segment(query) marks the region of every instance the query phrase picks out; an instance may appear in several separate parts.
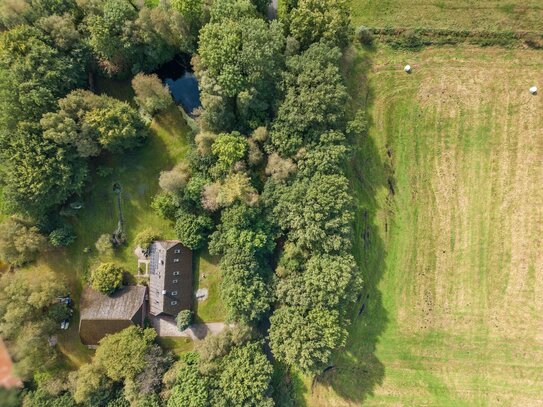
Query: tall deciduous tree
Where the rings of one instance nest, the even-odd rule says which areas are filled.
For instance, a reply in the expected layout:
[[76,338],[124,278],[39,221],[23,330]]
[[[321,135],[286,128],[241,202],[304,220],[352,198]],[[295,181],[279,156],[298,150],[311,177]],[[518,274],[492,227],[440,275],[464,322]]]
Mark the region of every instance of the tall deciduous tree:
[[58,329],[58,323],[49,312],[53,306],[58,305],[58,297],[68,294],[63,280],[51,272],[40,271],[40,273],[28,272],[4,273],[0,278],[0,335],[5,339],[11,341],[12,348],[18,373],[24,378],[28,378],[38,367],[49,368],[56,359],[56,350],[48,345],[48,337]]
[[146,75],[142,73],[138,73],[132,80],[132,84],[135,94],[135,100],[139,107],[144,110],[147,114],[152,115],[169,107],[174,103],[168,87],[163,84],[156,74],[150,75]]
[[338,311],[319,308],[312,309],[306,313],[297,307],[284,306],[275,311],[270,319],[271,325],[269,333],[270,345],[274,355],[278,360],[297,367],[305,373],[314,374],[324,368],[329,361],[333,350],[345,344],[347,332],[342,326]]
[[236,162],[245,157],[248,148],[247,139],[237,132],[234,132],[229,134],[225,133],[219,134],[211,146],[212,153],[217,157],[218,162],[223,168],[228,169]]
[[360,289],[360,280],[356,270],[356,263],[352,255],[344,253],[336,255],[331,255],[316,253],[304,264],[303,272],[292,272],[287,277],[279,279],[276,289],[276,296],[282,303],[304,309],[319,308],[334,309],[353,301]]
[[[246,406],[273,406],[273,402],[268,396],[273,368],[262,351],[261,346],[258,342],[253,342],[234,348],[222,361],[222,370],[219,379],[219,385],[221,389],[221,394],[227,401],[229,405]],[[250,366],[250,370],[246,368]]]
[[50,38],[45,35],[43,31],[26,25],[22,25],[0,34],[0,126],[13,129],[18,121],[28,120],[37,121],[43,113],[54,109],[57,99],[63,96],[72,89],[83,84],[86,67],[85,59],[76,54],[62,53],[50,44]]
[[78,160],[77,155],[67,149],[60,147],[52,141],[42,138],[37,126],[20,125],[14,138],[10,139],[2,153],[4,159],[3,174],[6,185],[4,192],[4,197],[7,207],[14,211],[19,211],[35,217],[39,217],[58,205],[64,203],[72,194],[80,192],[87,177],[87,167],[84,161]]
[[341,174],[324,175],[318,174],[309,179],[303,178],[297,180],[290,186],[280,187],[277,193],[279,197],[274,210],[280,225],[287,231],[289,239],[304,249],[318,252],[331,253],[347,250],[351,247],[351,226],[353,218],[352,207],[352,199],[349,193],[349,183],[347,178]]
[[307,48],[312,44],[323,40],[338,46],[343,47],[347,45],[353,32],[351,25],[349,3],[345,0],[299,0],[295,8],[292,9],[289,16],[289,26],[291,35],[297,39],[303,49]]
[[102,367],[109,378],[115,381],[134,378],[146,368],[146,356],[152,347],[153,342],[157,335],[155,330],[151,328],[144,329],[135,326],[131,326],[118,333],[107,336],[101,340],[93,362]]
[[214,226],[212,218],[205,214],[194,214],[185,210],[180,209],[178,213],[175,227],[178,238],[184,245],[194,250],[203,247],[205,244],[208,236],[211,232]]
[[254,6],[247,4],[248,10],[236,14],[238,2],[218,2],[218,3],[212,11],[212,22],[203,28],[200,35],[199,56],[195,65],[202,91],[201,99],[204,110],[202,118],[205,126],[214,131],[255,128],[264,123],[277,96],[276,84],[283,64],[282,50],[285,44],[281,26],[276,22],[268,23],[261,19],[251,17]]
[[44,236],[40,234],[38,229],[34,226],[29,225],[22,221],[15,218],[11,218],[0,224],[0,259],[15,266],[21,266],[34,260],[40,252],[46,249],[47,245],[47,240]]
[[112,263],[103,263],[91,272],[90,280],[90,284],[92,288],[105,294],[112,294],[116,290],[122,286],[123,278],[123,269]]
[[98,155],[103,148],[116,153],[139,146],[148,134],[148,129],[136,110],[127,103],[107,96],[100,96],[84,90],[75,90],[58,102],[60,108],[57,112],[45,114],[40,122],[45,138],[52,140],[61,145],[69,146],[75,149],[78,155],[85,157]]
[[339,49],[323,43],[312,44],[309,49],[302,54],[291,57],[287,61],[287,70],[284,75],[283,84],[285,96],[280,106],[272,128],[271,137],[273,145],[283,157],[293,156],[301,147],[309,148],[319,141],[321,134],[344,125],[344,107],[348,96],[339,69],[339,59],[341,55]]

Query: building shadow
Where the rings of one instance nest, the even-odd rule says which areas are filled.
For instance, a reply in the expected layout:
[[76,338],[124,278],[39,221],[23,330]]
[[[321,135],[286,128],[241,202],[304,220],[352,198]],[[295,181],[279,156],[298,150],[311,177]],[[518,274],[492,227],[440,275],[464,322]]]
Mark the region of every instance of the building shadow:
[[[381,157],[387,158],[387,151],[383,151],[366,132],[352,136],[351,144],[354,148],[347,170],[351,183],[355,204],[355,218],[353,244],[353,249],[363,281],[363,287],[357,298],[356,304],[349,310],[350,321],[349,336],[345,347],[338,350],[335,354],[331,365],[313,380],[312,392],[316,390],[316,386],[328,388],[346,401],[360,404],[374,393],[375,388],[383,383],[386,368],[376,355],[377,344],[389,321],[387,311],[384,307],[379,285],[385,269],[386,249],[383,239],[389,231],[388,208],[392,207],[395,182],[391,168]],[[351,118],[361,109],[366,112],[367,128],[371,128],[372,119],[370,115],[373,98],[372,91],[367,80],[367,74],[371,68],[373,50],[353,48],[346,52],[344,64],[344,73],[351,98],[349,109]]]
[[199,324],[194,324],[192,325],[188,328],[192,333],[198,340],[202,340],[208,335],[209,331],[208,327],[204,324],[198,323]]

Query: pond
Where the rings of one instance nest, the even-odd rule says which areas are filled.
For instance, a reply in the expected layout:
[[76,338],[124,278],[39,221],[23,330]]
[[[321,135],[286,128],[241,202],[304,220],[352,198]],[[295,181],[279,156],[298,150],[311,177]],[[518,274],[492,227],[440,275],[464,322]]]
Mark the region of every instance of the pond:
[[199,95],[198,83],[196,78],[192,71],[188,57],[182,57],[180,56],[160,67],[155,72],[164,83],[168,86],[173,97],[176,103],[180,104],[187,113],[192,116],[193,110],[201,106]]

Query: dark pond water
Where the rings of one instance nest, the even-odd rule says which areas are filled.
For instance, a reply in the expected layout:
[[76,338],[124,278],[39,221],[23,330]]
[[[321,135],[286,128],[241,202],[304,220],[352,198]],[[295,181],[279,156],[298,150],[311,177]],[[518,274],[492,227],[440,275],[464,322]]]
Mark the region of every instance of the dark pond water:
[[188,58],[178,57],[173,60],[163,65],[155,72],[168,87],[175,101],[182,106],[187,113],[192,115],[193,110],[201,106],[199,95],[198,82],[191,69]]

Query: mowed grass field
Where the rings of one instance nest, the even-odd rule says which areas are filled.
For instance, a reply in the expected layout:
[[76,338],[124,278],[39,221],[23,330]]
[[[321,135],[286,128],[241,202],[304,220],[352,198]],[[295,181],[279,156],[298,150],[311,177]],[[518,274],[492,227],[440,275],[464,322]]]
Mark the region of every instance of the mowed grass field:
[[[356,249],[366,286],[354,312],[347,346],[336,353],[333,368],[306,385],[306,405],[310,406],[543,406],[543,95],[532,96],[527,90],[533,83],[543,87],[543,53],[537,51],[470,48],[426,49],[417,53],[398,52],[383,48],[370,53],[359,50],[350,53],[346,61],[349,89],[353,97],[352,109],[367,104],[370,122],[368,138],[361,140],[350,170],[357,201]],[[415,68],[410,76],[402,71],[407,62]]]
[[414,1],[404,0],[351,0],[353,22],[357,25],[381,27],[422,27],[460,29],[493,30],[503,31],[512,30],[543,31],[543,3],[539,0],[418,0]]

